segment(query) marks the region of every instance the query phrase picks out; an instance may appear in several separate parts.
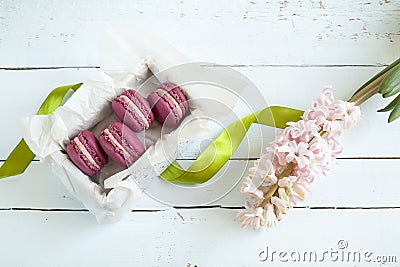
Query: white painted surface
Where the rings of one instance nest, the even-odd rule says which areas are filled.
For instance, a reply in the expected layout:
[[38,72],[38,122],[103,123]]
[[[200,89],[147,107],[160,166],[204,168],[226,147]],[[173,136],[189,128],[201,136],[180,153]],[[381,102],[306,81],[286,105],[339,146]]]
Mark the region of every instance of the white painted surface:
[[[323,251],[341,251],[338,247],[338,241],[343,240],[348,243],[348,248],[342,251],[352,251],[373,252],[372,256],[385,255],[398,255],[399,251],[392,238],[400,235],[398,224],[400,217],[400,209],[380,210],[321,210],[293,209],[285,220],[270,232],[255,232],[249,229],[238,229],[235,217],[236,211],[223,209],[198,209],[196,210],[172,210],[156,212],[133,212],[117,225],[98,225],[92,216],[86,212],[73,212],[1,211],[2,225],[0,231],[3,242],[7,241],[3,248],[3,261],[9,259],[7,266],[131,266],[287,266],[288,262],[280,262],[275,256],[274,260],[259,261],[259,253],[268,246],[269,250],[282,251],[317,251],[320,260]],[[329,257],[320,266],[365,266],[366,262],[332,262]],[[292,264],[296,266],[313,266],[308,261]],[[388,263],[383,266],[397,266],[392,263]],[[379,263],[370,263],[371,266],[379,266]]]
[[[376,67],[335,67],[329,68],[321,67],[243,67],[237,69],[253,81],[262,92],[267,102],[271,105],[283,105],[300,109],[304,109],[308,107],[311,101],[317,97],[324,86],[329,85],[334,86],[334,92],[337,98],[346,99],[350,97],[352,92],[366,80],[382,68]],[[8,85],[13,89],[5,90],[0,90],[0,99],[19,99],[12,113],[8,112],[11,108],[7,105],[0,105],[0,119],[9,121],[8,131],[2,133],[3,143],[0,147],[0,159],[4,159],[19,139],[19,131],[16,124],[18,119],[35,113],[49,92],[56,86],[76,83],[91,78],[97,69],[57,69],[55,70],[0,70],[0,80],[4,84]],[[400,156],[400,143],[393,143],[388,146],[389,141],[400,135],[400,127],[394,124],[390,125],[386,123],[388,113],[377,113],[376,110],[385,106],[386,101],[379,96],[375,97],[362,105],[363,119],[357,127],[347,131],[343,138],[344,152],[342,157],[379,156]],[[261,137],[259,131],[252,131],[248,134],[251,141],[251,148],[242,145],[233,158],[255,157],[259,156],[260,152]],[[263,127],[262,136],[272,139],[274,132],[270,127]],[[187,156],[194,154],[189,151]],[[369,127],[373,124],[377,127]]]
[[106,0],[94,1],[65,0],[57,1],[1,1],[0,25],[3,30],[0,33],[0,56],[3,66],[89,66],[98,65],[96,41],[105,24],[119,22],[127,22],[136,27],[148,30],[168,40],[195,60],[232,64],[374,64],[391,62],[398,55],[399,27],[399,14],[400,2],[380,0],[368,1],[361,0],[349,1],[322,1],[318,0],[304,1],[293,0],[251,1],[242,0],[232,3],[228,0],[218,1],[189,1],[171,0],[156,2],[142,0],[134,1],[110,1]]
[[[333,84],[338,97],[345,99],[361,84],[386,64],[400,56],[400,2],[383,0],[363,1],[294,1],[290,0],[278,1],[158,1],[20,1],[0,0],[0,74],[0,120],[3,124],[0,145],[0,159],[3,160],[20,138],[15,123],[17,119],[35,112],[48,92],[56,86],[82,81],[93,75],[96,70],[92,68],[75,68],[81,66],[98,66],[97,41],[103,26],[111,22],[125,22],[147,30],[168,40],[194,60],[234,65],[260,88],[270,104],[278,104],[305,109],[324,85]],[[0,266],[253,266],[278,265],[278,260],[272,263],[259,261],[258,254],[267,244],[270,249],[293,251],[337,249],[338,240],[346,240],[349,245],[348,250],[368,250],[377,255],[397,255],[397,263],[387,263],[383,266],[399,266],[400,259],[399,240],[400,203],[398,166],[400,146],[397,141],[400,131],[399,122],[386,125],[387,114],[376,114],[376,110],[386,103],[377,96],[362,106],[363,117],[360,124],[343,136],[344,156],[332,165],[332,171],[313,185],[313,192],[301,206],[292,210],[286,218],[269,232],[254,232],[249,229],[241,230],[234,216],[244,200],[236,188],[223,198],[209,205],[222,205],[214,208],[174,209],[161,204],[146,196],[126,219],[115,225],[97,225],[94,219],[79,202],[71,197],[52,173],[39,162],[34,162],[22,176],[0,180],[0,249],[3,253]],[[257,157],[260,149],[260,137],[253,132],[249,135],[252,141],[250,154],[244,146],[235,154],[224,177],[239,180],[238,173],[249,163],[247,157]],[[365,262],[355,263],[332,262],[327,260],[321,266],[364,266]],[[62,69],[8,70],[4,68],[39,67],[67,67]],[[265,129],[266,138],[272,138],[271,129]],[[310,266],[308,262],[293,264],[297,266]],[[375,261],[368,266],[381,265]],[[359,159],[373,156],[377,159]]]
[[[361,207],[365,208],[372,207],[390,207],[399,206],[400,198],[397,185],[399,177],[395,170],[398,165],[398,160],[368,159],[340,159],[332,164],[328,177],[322,177],[312,185],[312,193],[307,196],[306,201],[299,203],[299,207],[309,206],[314,207]],[[18,208],[53,209],[84,209],[83,205],[69,194],[53,173],[44,165],[38,162],[33,162],[27,172],[17,177],[1,180],[0,193],[2,200],[0,204],[0,209]],[[246,199],[239,192],[241,184],[238,184],[231,192],[221,199],[206,206],[220,205],[224,207],[242,207]],[[234,180],[241,179],[240,175],[248,166],[252,166],[253,161],[241,160],[231,160],[221,179]],[[150,210],[169,209],[170,207],[160,203],[145,194],[134,210]],[[218,191],[218,187],[212,189]]]

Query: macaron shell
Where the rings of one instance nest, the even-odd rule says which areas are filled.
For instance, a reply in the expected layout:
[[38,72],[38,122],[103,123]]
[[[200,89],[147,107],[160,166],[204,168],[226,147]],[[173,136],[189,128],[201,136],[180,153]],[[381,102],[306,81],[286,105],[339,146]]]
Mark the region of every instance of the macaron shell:
[[186,97],[181,90],[177,87],[176,87],[168,92],[174,97],[174,98],[179,104],[183,112],[183,117],[189,110],[188,102]]
[[94,174],[98,172],[98,169],[90,163],[88,159],[78,150],[75,147],[74,143],[69,143],[66,149],[66,150],[69,157],[72,162],[84,173],[89,176],[93,176]]
[[145,127],[138,122],[140,118],[137,118],[135,114],[130,113],[127,109],[126,104],[123,103],[119,98],[115,98],[112,103],[112,109],[113,109],[116,116],[130,127],[133,131],[138,132],[139,132],[145,128]]
[[[155,118],[161,123],[166,126],[176,126],[181,121],[188,111],[189,109],[186,97],[182,92],[176,85],[169,83],[163,83],[157,88],[163,89],[164,93],[157,91],[152,92],[148,97],[149,102],[152,107]],[[175,99],[176,103],[170,99],[166,94],[168,94]],[[178,111],[179,108],[182,110],[182,116]],[[179,107],[175,104],[178,103]]]
[[[148,128],[153,120],[154,120],[154,116],[151,110],[149,103],[135,90],[130,89],[123,92],[122,95],[115,98],[112,103],[112,107],[117,117],[127,125],[135,132],[139,132]],[[120,96],[126,96],[137,108],[141,114],[138,114],[138,111],[131,108],[124,98]],[[143,118],[147,121],[147,126],[143,119]]]
[[149,104],[147,100],[141,95],[136,91],[132,89],[130,89],[123,92],[123,95],[125,95],[129,97],[131,101],[133,101],[137,107],[139,107],[142,112],[147,119],[148,123],[151,124],[151,123],[154,119],[154,117]]
[[82,131],[78,135],[79,140],[99,167],[95,166],[84,154],[77,145],[74,139],[71,140],[66,149],[68,155],[72,162],[83,172],[88,176],[92,176],[98,172],[108,161],[107,157],[105,153],[100,146],[98,141],[95,136],[91,132],[87,131]]
[[183,116],[184,115],[189,111],[189,108],[186,95],[183,93],[179,86],[176,85],[172,83],[165,82],[159,85],[161,86],[157,87],[163,89],[169,92],[172,97],[178,102],[183,112]]
[[[113,141],[106,133],[105,130],[101,133],[100,138],[100,143],[103,148],[110,158],[111,158],[121,166],[127,167],[133,164],[145,151],[145,149],[143,145],[132,130],[120,122],[116,122],[111,124],[107,128],[112,135],[114,139]],[[119,146],[114,143],[115,141],[129,153],[127,155]]]
[[101,135],[99,138],[100,143],[107,155],[113,160],[120,165],[124,167],[126,167],[132,162],[129,162],[129,159],[125,159],[125,157],[121,155],[123,152],[123,151],[112,145],[111,141],[105,136]]
[[87,131],[79,132],[78,137],[81,141],[81,143],[84,139],[87,143],[86,148],[92,156],[96,163],[102,167],[108,163],[108,158],[107,156],[100,145],[99,141],[98,140],[92,132],[85,130]]
[[122,133],[122,136],[117,135],[117,137],[122,145],[128,152],[133,158],[135,162],[145,151],[145,148],[134,132],[124,125],[124,124],[118,122],[113,124],[113,125],[119,133]]
[[149,102],[153,105],[153,112],[157,121],[166,126],[174,126],[178,124],[179,122],[180,116],[179,118],[178,112],[174,111],[175,106],[167,100],[165,96],[161,96],[156,92],[152,92],[148,97]]

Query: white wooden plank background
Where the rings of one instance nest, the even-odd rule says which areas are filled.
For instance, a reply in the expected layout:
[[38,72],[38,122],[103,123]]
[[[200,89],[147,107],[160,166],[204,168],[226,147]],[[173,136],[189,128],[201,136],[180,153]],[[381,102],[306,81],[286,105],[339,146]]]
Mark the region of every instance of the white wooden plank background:
[[[216,2],[211,0],[201,1],[170,0],[157,2],[141,0],[133,2],[129,1],[67,1],[6,1],[2,1],[0,25],[4,30],[0,32],[2,65],[10,67],[33,66],[90,66],[97,65],[97,49],[95,43],[104,25],[111,22],[127,22],[136,27],[146,29],[159,35],[170,41],[178,48],[197,60],[233,64],[257,65],[262,64],[283,65],[344,64],[379,64],[391,62],[398,55],[399,27],[399,14],[400,2],[380,0],[328,1],[319,0],[301,1],[296,0],[248,1],[242,0],[233,2],[226,0]],[[14,50],[15,54],[7,53]]]
[[[147,30],[166,39],[188,56],[199,61],[206,61],[232,66],[249,77],[263,92],[270,104],[279,104],[305,109],[324,85],[333,85],[335,94],[344,100],[361,84],[384,66],[400,56],[400,2],[385,0],[356,1],[283,0],[257,1],[197,1],[193,0],[141,1],[77,1],[22,1],[0,0],[0,113],[0,119],[3,124],[0,145],[0,160],[4,161],[8,153],[20,138],[15,122],[20,118],[34,113],[50,89],[60,85],[83,81],[94,74],[98,65],[97,48],[99,34],[107,23],[123,22]],[[71,196],[51,172],[39,162],[34,162],[25,173],[17,177],[0,180],[0,249],[3,253],[1,266],[232,266],[262,266],[268,264],[259,260],[258,254],[267,245],[272,249],[294,251],[336,249],[338,240],[346,240],[352,250],[369,250],[376,255],[397,255],[397,263],[387,263],[383,266],[399,266],[400,258],[399,239],[400,203],[398,166],[400,161],[398,137],[400,132],[399,122],[386,125],[387,114],[376,113],[385,103],[378,95],[362,106],[363,118],[359,125],[345,134],[343,140],[345,150],[341,158],[332,165],[332,171],[313,185],[313,193],[270,232],[256,232],[240,229],[235,215],[244,200],[236,188],[223,198],[206,206],[188,209],[168,207],[144,196],[133,212],[116,225],[98,225],[82,204]],[[252,147],[241,146],[230,162],[224,177],[234,177],[258,155],[262,138],[253,130],[250,135]],[[326,262],[322,266],[362,266],[363,263]],[[265,128],[264,138],[273,138],[271,129]],[[309,266],[309,263],[295,263],[299,266]],[[378,266],[382,263],[374,262],[370,266]]]

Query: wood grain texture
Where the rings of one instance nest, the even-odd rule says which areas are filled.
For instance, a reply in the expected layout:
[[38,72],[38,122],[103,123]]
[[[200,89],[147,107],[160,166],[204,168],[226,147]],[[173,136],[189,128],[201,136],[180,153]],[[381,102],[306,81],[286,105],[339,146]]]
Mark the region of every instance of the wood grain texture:
[[[299,207],[364,208],[400,207],[400,197],[397,186],[387,186],[398,184],[398,175],[396,169],[399,164],[400,160],[346,159],[348,160],[337,160],[332,164],[331,169],[327,177],[322,177],[313,183],[311,189],[312,193],[307,195],[306,200],[298,204]],[[26,173],[17,177],[9,178],[0,181],[0,194],[2,198],[0,208],[5,209],[19,208],[28,209],[69,209],[82,210],[84,206],[70,195],[48,167],[38,162],[33,162]],[[247,174],[247,169],[252,165],[254,161],[240,160],[233,160],[228,162],[226,167],[216,176],[229,184],[233,180],[232,185],[237,184],[231,191],[221,191],[222,187],[216,185],[208,189],[216,192],[222,192],[220,199],[202,206],[243,207],[246,199],[240,192],[241,183],[236,183]],[[141,200],[133,210],[162,210],[172,208],[157,201],[158,195],[151,195],[143,194]],[[208,192],[211,196],[214,192]]]
[[[169,41],[183,53],[194,60],[231,66],[249,77],[258,87],[271,105],[285,105],[305,110],[325,85],[333,85],[335,96],[346,100],[355,89],[384,66],[400,56],[400,1],[392,0],[309,0],[261,0],[215,1],[177,0],[155,1],[64,0],[22,1],[0,0],[0,120],[3,124],[0,145],[0,166],[20,137],[15,122],[22,117],[34,114],[49,91],[57,86],[83,81],[93,76],[99,63],[98,40],[103,28],[110,23],[125,23],[152,33]],[[235,215],[246,199],[239,192],[239,185],[218,201],[193,208],[172,208],[144,195],[134,210],[119,223],[112,225],[99,225],[79,200],[74,199],[46,166],[36,161],[20,176],[0,180],[0,236],[1,266],[187,266],[287,266],[291,263],[260,261],[259,254],[267,245],[271,250],[296,251],[312,251],[337,250],[340,239],[348,242],[348,251],[371,251],[373,256],[395,256],[396,262],[370,262],[367,266],[400,266],[399,239],[400,204],[398,167],[400,159],[398,138],[400,131],[399,123],[386,124],[387,114],[375,113],[388,102],[376,96],[362,106],[362,119],[359,125],[345,133],[342,140],[345,148],[342,158],[335,161],[327,178],[323,177],[313,184],[312,193],[269,232],[241,229]],[[274,134],[271,128],[264,127],[261,134],[253,129],[249,133],[250,146],[242,145],[229,163],[220,179],[240,179],[263,147],[261,140],[273,140]],[[366,262],[333,262],[326,260],[321,266],[364,266]],[[183,156],[193,158],[196,152],[190,149]],[[309,262],[297,262],[295,266],[310,266]]]
[[[280,262],[277,258],[263,262],[259,260],[259,253],[268,247],[270,251],[314,251],[320,255],[325,251],[341,251],[338,247],[339,240],[347,241],[348,247],[342,251],[369,251],[372,259],[379,255],[395,255],[399,261],[397,240],[400,236],[400,231],[396,224],[400,219],[400,209],[380,210],[312,210],[298,209],[294,210],[270,232],[263,231],[255,232],[250,229],[239,230],[239,223],[235,218],[236,210],[200,209],[198,210],[172,210],[157,212],[133,212],[119,223],[111,225],[97,225],[93,217],[86,212],[66,212],[0,211],[2,239],[9,242],[0,242],[0,248],[3,252],[2,261],[7,262],[7,266],[132,266],[264,266],[288,266],[291,262]],[[366,262],[332,262],[328,257],[321,264],[325,266],[364,266]],[[314,263],[306,262],[295,262],[295,266],[309,266]],[[398,263],[387,263],[383,266],[399,266]],[[371,266],[380,266],[372,261]]]
[[[375,67],[337,67],[333,68],[315,67],[278,67],[244,67],[246,68],[235,68],[253,81],[265,97],[268,104],[273,105],[282,105],[302,109],[308,108],[312,99],[316,98],[323,87],[330,84],[334,86],[334,93],[338,99],[347,99],[356,88],[381,68]],[[20,138],[19,130],[15,122],[23,117],[34,114],[48,93],[57,86],[76,83],[89,79],[94,76],[96,69],[59,69],[55,70],[6,70],[0,71],[0,80],[5,89],[0,91],[0,98],[5,103],[12,100],[13,106],[5,104],[0,106],[0,120],[8,123],[7,131],[3,131],[2,136],[3,140],[0,149],[0,159],[4,160]],[[388,101],[383,100],[380,96],[376,96],[362,106],[362,119],[358,126],[346,131],[342,139],[344,147],[343,157],[400,157],[400,143],[392,142],[400,133],[400,127],[397,123],[387,124],[387,114],[377,113],[376,110],[385,106]],[[266,144],[274,139],[275,130],[269,127],[263,126],[260,130],[253,127],[233,158],[257,158],[262,152]],[[193,149],[185,152],[183,156],[193,158],[197,152]]]
[[400,1],[367,0],[350,1],[321,1],[317,0],[305,1],[278,0],[268,1],[256,0],[252,1],[246,0],[236,1],[233,5],[230,0],[217,1],[181,1],[171,0],[156,2],[142,0],[136,1],[110,1],[106,0],[94,1],[65,0],[59,1],[12,1],[2,0],[0,4],[0,50],[0,67],[78,66],[98,66],[97,41],[104,26],[110,23],[123,22],[165,38],[187,55],[196,60],[232,64],[312,65],[361,64],[387,64],[400,55],[399,42]]

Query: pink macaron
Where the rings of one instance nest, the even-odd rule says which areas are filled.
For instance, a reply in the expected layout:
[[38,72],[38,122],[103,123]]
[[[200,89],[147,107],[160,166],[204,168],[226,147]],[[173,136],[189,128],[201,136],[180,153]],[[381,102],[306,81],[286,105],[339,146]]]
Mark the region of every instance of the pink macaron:
[[123,167],[127,167],[133,164],[145,151],[145,149],[143,145],[132,130],[131,130],[121,122],[114,122],[101,132],[99,140],[102,147],[109,157]]
[[178,125],[185,116],[189,110],[187,99],[185,95],[177,85],[168,82],[164,82],[153,92],[148,96],[148,100],[153,111],[155,118],[161,123],[166,126],[174,126]]
[[141,96],[138,92],[132,89],[130,89],[125,91],[119,96],[115,98],[112,103],[112,108],[118,118],[122,121],[135,132],[139,132],[143,130],[148,129],[150,125],[154,119],[154,116],[152,112],[149,104],[147,100]]
[[66,149],[68,155],[72,162],[83,172],[88,176],[92,176],[98,172],[108,161],[107,156],[101,147],[97,139],[92,132],[85,130],[86,131],[79,132],[77,136],[71,140]]

